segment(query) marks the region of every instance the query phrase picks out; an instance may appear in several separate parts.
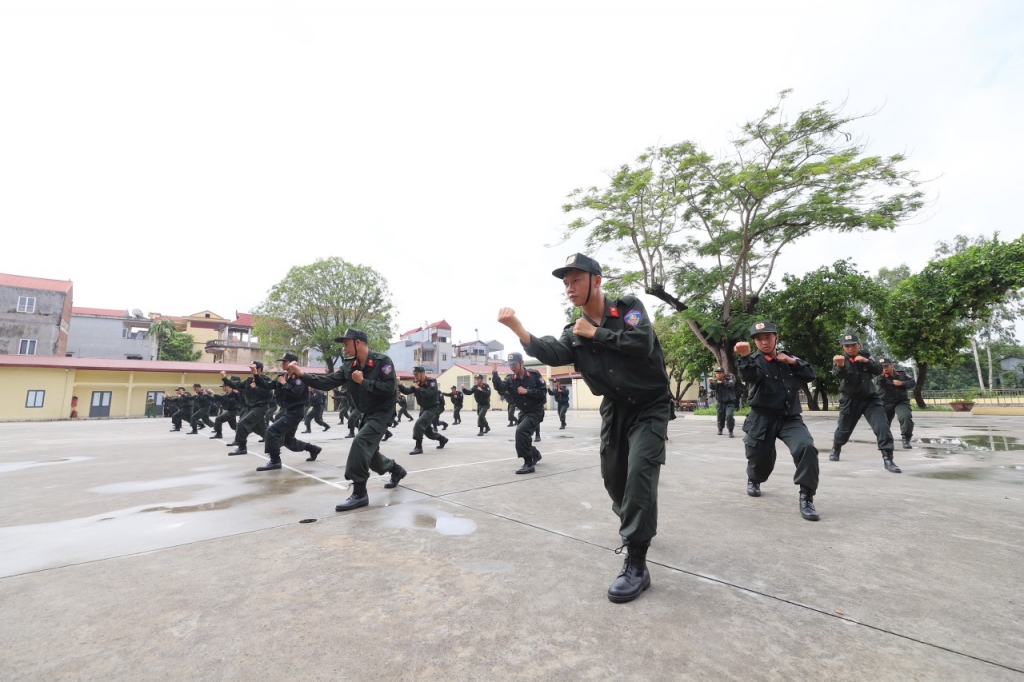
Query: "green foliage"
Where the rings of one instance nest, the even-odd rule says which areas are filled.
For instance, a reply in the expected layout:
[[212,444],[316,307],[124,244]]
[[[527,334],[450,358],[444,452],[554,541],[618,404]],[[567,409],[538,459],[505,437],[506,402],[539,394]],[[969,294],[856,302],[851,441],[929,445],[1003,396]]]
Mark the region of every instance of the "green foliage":
[[811,409],[817,409],[819,401],[822,409],[827,409],[827,395],[838,392],[839,382],[831,373],[834,355],[840,352],[839,338],[846,330],[857,330],[861,335],[871,323],[870,306],[877,303],[886,294],[873,279],[857,271],[850,260],[841,260],[798,277],[787,275],[783,278],[784,289],[769,288],[761,304],[770,317],[780,328],[780,344],[787,350],[808,361],[817,372]]
[[175,361],[196,361],[202,356],[201,351],[193,351],[195,341],[193,335],[178,331],[173,321],[169,320],[160,320],[152,325],[149,334],[158,341],[158,360]]
[[757,303],[771,277],[776,259],[785,246],[812,233],[890,230],[922,208],[923,199],[913,172],[902,168],[904,157],[898,154],[885,157],[866,154],[864,143],[852,140],[846,129],[860,118],[822,103],[787,119],[782,110],[783,92],[777,105],[741,127],[729,153],[714,157],[692,141],[647,149],[632,166],[623,164],[604,188],[575,189],[563,210],[579,215],[568,224],[565,237],[585,230],[588,247],[612,244],[629,262],[627,272],[649,292],[679,311],[697,310],[691,329],[725,367],[732,371],[732,331],[758,313]]
[[255,309],[253,330],[263,349],[274,352],[317,350],[330,371],[334,371],[335,359],[343,355],[343,345],[333,341],[351,327],[360,328],[368,334],[370,347],[379,351],[387,350],[392,331],[391,325],[394,308],[385,278],[372,268],[349,263],[337,257],[317,261],[309,265],[292,267],[282,281],[272,287],[266,299]]
[[663,315],[659,312],[656,316],[653,325],[665,357],[666,369],[671,380],[678,384],[678,399],[687,384],[691,384],[710,374],[717,363],[714,356],[698,339],[689,327],[686,318],[680,313]]

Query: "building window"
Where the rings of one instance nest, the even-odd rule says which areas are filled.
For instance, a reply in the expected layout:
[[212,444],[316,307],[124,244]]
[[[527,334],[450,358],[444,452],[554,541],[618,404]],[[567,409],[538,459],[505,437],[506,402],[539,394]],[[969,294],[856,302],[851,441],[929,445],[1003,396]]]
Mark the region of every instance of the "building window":
[[457,375],[457,387],[460,389],[465,388],[469,388],[471,376],[469,375]]
[[39,390],[28,390],[25,407],[28,408],[42,408],[44,404],[45,391]]
[[446,362],[447,360],[447,356],[446,354],[442,354],[442,362]]
[[35,355],[36,351],[37,341],[35,340],[21,339],[19,346],[19,355]]
[[124,339],[128,338],[128,329],[126,328],[122,328],[122,338]]
[[126,358],[128,360],[143,360],[143,357],[140,355],[127,355]]
[[34,313],[36,305],[36,297],[19,297],[18,300],[17,312],[22,313]]

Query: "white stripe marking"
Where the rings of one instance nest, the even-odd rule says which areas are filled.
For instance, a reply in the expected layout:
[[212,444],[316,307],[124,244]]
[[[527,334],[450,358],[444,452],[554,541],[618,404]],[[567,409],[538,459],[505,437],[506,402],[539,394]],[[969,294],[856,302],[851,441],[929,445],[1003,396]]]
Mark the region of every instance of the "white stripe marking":
[[[344,486],[320,478],[282,463],[282,467],[317,481],[334,487],[340,490],[347,491],[351,487],[347,484]],[[253,456],[260,458],[268,459],[265,455],[261,455],[256,453],[247,453]]]

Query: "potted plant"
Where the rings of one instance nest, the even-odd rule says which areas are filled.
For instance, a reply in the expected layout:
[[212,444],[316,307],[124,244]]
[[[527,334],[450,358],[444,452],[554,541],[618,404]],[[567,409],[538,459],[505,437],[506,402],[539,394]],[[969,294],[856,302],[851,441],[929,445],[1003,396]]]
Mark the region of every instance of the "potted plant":
[[978,391],[970,389],[958,389],[953,392],[953,396],[951,400],[950,405],[954,411],[961,412],[970,412],[973,408],[975,399],[978,397]]

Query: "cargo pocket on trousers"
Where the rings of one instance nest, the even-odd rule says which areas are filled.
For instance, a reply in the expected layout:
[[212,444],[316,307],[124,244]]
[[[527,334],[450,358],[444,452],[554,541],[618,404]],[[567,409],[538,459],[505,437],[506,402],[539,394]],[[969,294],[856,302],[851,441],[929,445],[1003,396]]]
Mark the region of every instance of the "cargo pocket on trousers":
[[660,443],[657,443],[658,448],[654,451],[659,454],[653,460],[660,464],[666,464],[666,448],[665,443],[668,439],[667,426],[667,422],[654,421],[650,423],[651,433],[655,436],[660,439]]
[[766,438],[768,427],[768,417],[761,415],[750,413],[745,419],[742,428],[745,434],[744,441],[745,445],[756,447],[757,443],[762,441]]

